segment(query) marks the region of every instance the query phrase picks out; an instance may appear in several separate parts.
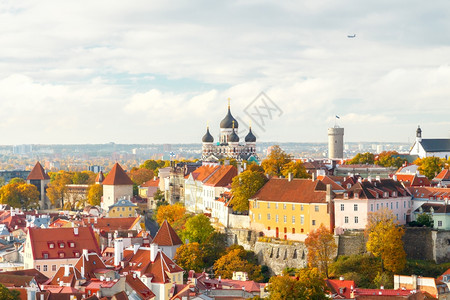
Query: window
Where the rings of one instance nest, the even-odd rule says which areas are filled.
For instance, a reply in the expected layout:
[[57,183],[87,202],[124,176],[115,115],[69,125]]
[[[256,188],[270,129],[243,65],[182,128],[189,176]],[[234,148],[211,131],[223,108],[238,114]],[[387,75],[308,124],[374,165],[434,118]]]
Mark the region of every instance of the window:
[[344,219],[344,223],[346,223],[346,225],[349,221],[348,216],[345,216]]
[[303,211],[303,208],[304,210],[303,204],[301,204],[301,211]]
[[371,206],[370,205],[371,208],[372,213],[374,209],[374,205],[372,203]]
[[55,244],[53,242],[49,242],[51,243],[48,243],[49,248],[51,249],[55,248]]
[[52,265],[52,271],[56,271],[56,265]]
[[59,249],[60,248],[64,248],[65,246],[64,242],[58,242]]
[[316,221],[314,220],[312,220],[312,226],[315,226],[316,225]]
[[442,227],[442,221],[438,221],[438,227]]
[[258,220],[261,220],[261,214],[258,214]]
[[43,265],[43,271],[46,272],[48,267],[46,266],[48,265]]
[[396,205],[396,209],[398,209],[399,208],[399,204],[397,200]]
[[402,202],[404,203],[404,208],[406,208],[406,201]]
[[355,216],[354,219],[354,223],[357,224],[358,222],[358,216]]
[[125,211],[125,207],[122,207],[122,211]]
[[354,204],[354,211],[358,211],[358,204]]
[[300,222],[302,226],[304,223],[304,215],[301,215],[300,218]]
[[267,208],[270,208],[270,203],[267,203]]
[[296,205],[292,204],[292,210],[295,210],[295,206]]
[[344,209],[344,204],[340,204],[340,210],[343,211],[344,211],[345,207]]
[[59,258],[64,258],[65,257],[65,253],[63,252],[59,252]]
[[73,252],[75,257],[80,257],[80,252],[79,251],[75,251]]
[[278,222],[279,220],[278,215],[276,215],[276,220],[274,221]]
[[39,272],[40,270],[40,265],[36,265],[36,268]]
[[379,204],[377,202],[376,207],[378,211],[379,209]]
[[71,248],[75,248],[75,243],[73,242],[69,242],[69,247]]
[[288,216],[284,215],[284,223],[287,223],[287,217]]
[[319,212],[319,206],[317,205],[315,205],[315,212]]
[[[403,220],[406,220],[406,213],[404,213]],[[405,203],[406,203],[406,202],[405,201]]]
[[381,203],[381,208],[383,208],[383,203]]
[[283,209],[286,209],[287,206],[284,202],[283,207]]
[[393,208],[393,202],[389,203],[392,205],[390,205],[391,207],[391,211]]
[[44,259],[48,259],[49,258],[49,254],[47,253],[43,253],[43,257]]
[[270,213],[268,213],[267,216],[267,220],[270,220],[271,218]]
[[129,207],[129,211],[133,210],[131,209],[133,208]]
[[354,198],[358,199],[359,198],[359,194],[357,193],[355,193],[354,196]]
[[292,224],[295,224],[295,216],[292,216]]

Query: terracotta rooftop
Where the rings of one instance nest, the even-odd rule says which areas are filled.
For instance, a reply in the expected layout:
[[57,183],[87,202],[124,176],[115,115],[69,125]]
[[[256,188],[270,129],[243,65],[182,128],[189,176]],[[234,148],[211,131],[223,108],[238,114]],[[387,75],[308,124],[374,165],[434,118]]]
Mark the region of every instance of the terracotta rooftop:
[[20,275],[16,275],[0,273],[0,284],[2,284],[8,287],[25,287],[30,286],[30,282],[34,279],[34,276]]
[[449,169],[445,169],[441,171],[434,179],[449,181],[450,179],[450,171]]
[[133,182],[118,163],[115,163],[113,167],[106,177],[103,182],[103,185],[133,185]]
[[142,299],[146,300],[147,299],[151,299],[157,296],[136,276],[135,278],[132,274],[128,274],[127,276],[126,274],[126,284],[128,284],[141,298]]
[[183,244],[181,240],[174,230],[167,221],[168,220],[165,220],[158,231],[153,240],[153,244],[154,242],[160,246],[168,246],[181,245]]
[[250,199],[255,199],[264,201],[283,202],[306,203],[326,203],[326,185],[320,181],[313,181],[310,179],[292,179],[292,181],[282,178],[272,178]]
[[356,288],[355,282],[352,280],[329,279],[328,279],[326,279],[325,282],[330,289],[332,293],[337,294],[341,296],[343,296],[347,299],[351,299],[351,291],[355,288]]
[[102,171],[100,171],[97,175],[95,181],[97,183],[101,183],[103,182],[105,178],[104,175]]
[[415,199],[425,199],[429,200],[431,197],[437,200],[442,200],[449,199],[450,197],[450,188],[425,187],[409,187],[408,189],[412,195],[414,200]]
[[33,256],[34,259],[67,259],[80,257],[84,248],[91,252],[101,253],[98,244],[91,227],[79,227],[77,228],[48,228],[44,229],[38,228],[29,228],[28,232],[30,239]]
[[48,174],[47,174],[42,166],[39,162],[37,162],[31,171],[27,178],[27,180],[50,180],[50,178]]
[[432,185],[428,178],[422,175],[418,175],[414,173],[412,174],[396,174],[397,181],[402,182],[405,186],[409,187],[410,186],[428,186]]
[[10,275],[29,276],[33,276],[38,284],[41,284],[48,281],[50,279],[49,278],[37,270],[35,269],[24,269],[26,270],[22,270],[10,271],[3,272],[0,274]]
[[225,187],[231,184],[233,178],[238,175],[237,168],[231,165],[227,165],[229,166],[220,166],[204,183],[205,185],[217,187]]
[[[79,270],[78,270],[73,266],[66,265],[61,265],[54,275],[52,279],[49,284],[50,285],[61,285],[61,281],[62,282],[67,285],[73,287],[75,287],[76,280],[78,280],[82,279],[82,276]],[[66,268],[68,268],[68,272],[66,274]]]
[[101,230],[108,232],[119,230],[130,230],[140,221],[141,217],[139,216],[137,217],[101,217],[103,218],[97,217],[86,217],[82,219],[83,224],[91,226],[96,229]]
[[94,278],[95,278],[95,271],[97,271],[101,269],[106,269],[106,267],[104,263],[100,257],[97,253],[89,253],[86,255],[82,255],[75,265],[76,270],[82,270],[82,267],[84,267],[84,277],[89,278],[87,279]]
[[152,179],[142,184],[140,187],[157,187],[159,186],[159,182],[160,180],[158,177],[155,181],[155,179]]
[[[208,179],[208,177],[212,175],[220,166],[216,166],[206,165],[198,168],[194,171],[190,173],[190,174],[194,180],[203,182],[204,181]],[[190,175],[186,176],[189,177],[189,176]]]

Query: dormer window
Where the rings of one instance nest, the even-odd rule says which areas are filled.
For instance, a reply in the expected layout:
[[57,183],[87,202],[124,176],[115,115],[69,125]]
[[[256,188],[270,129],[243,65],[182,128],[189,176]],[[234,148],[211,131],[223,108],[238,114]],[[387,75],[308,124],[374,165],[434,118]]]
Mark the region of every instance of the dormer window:
[[48,259],[49,258],[49,254],[47,252],[43,252],[43,257],[44,259]]
[[383,195],[383,197],[387,198],[388,196],[388,192],[384,192]]
[[392,194],[393,197],[396,197],[397,196],[397,192],[394,191]]
[[80,252],[78,251],[73,251],[74,256],[78,258],[79,256],[80,258]]
[[58,255],[59,258],[64,258],[65,257],[65,253],[63,252],[59,252]]
[[60,248],[64,248],[65,246],[64,242],[59,241],[58,243],[58,247]]
[[355,193],[354,196],[354,198],[358,199],[359,198],[359,194],[357,193]]
[[344,199],[348,199],[348,193],[344,193]]
[[55,244],[52,242],[48,242],[48,246],[50,249],[54,249],[55,248]]
[[75,248],[75,242],[71,241],[70,242],[69,240],[68,245],[70,248]]

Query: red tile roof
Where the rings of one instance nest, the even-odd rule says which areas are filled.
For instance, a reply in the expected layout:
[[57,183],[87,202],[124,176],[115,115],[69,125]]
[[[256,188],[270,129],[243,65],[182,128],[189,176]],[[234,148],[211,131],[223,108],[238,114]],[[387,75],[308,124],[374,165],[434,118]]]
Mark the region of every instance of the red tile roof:
[[397,181],[402,182],[403,182],[405,186],[429,186],[432,184],[431,183],[427,177],[423,176],[418,176],[418,175],[414,173],[415,174],[396,174]]
[[49,180],[50,178],[48,174],[47,174],[42,166],[39,162],[37,162],[30,173],[27,178],[27,180]]
[[198,168],[195,171],[191,172],[191,174],[194,180],[198,181],[202,181],[202,182],[208,179],[220,166],[216,166],[206,165]]
[[[320,176],[323,178],[317,178],[325,184],[331,184],[332,188],[332,190],[337,191],[341,191],[345,189],[340,183],[336,182],[336,180],[329,176]],[[343,180],[343,178],[341,178],[341,183]],[[336,179],[336,176],[332,176],[335,177]]]
[[49,278],[37,270],[35,269],[26,269],[24,270],[9,271],[3,272],[0,274],[6,274],[24,276],[33,276],[38,284],[41,284],[49,280]]
[[358,289],[354,289],[354,295],[360,295],[371,296],[369,295],[376,296],[382,296],[380,295],[389,296],[408,296],[412,294],[412,290],[406,290],[400,289],[396,290],[390,289],[364,289],[356,288]]
[[103,182],[105,178],[104,175],[102,171],[100,171],[97,175],[95,181],[97,183],[101,183]]
[[217,187],[225,187],[231,184],[232,180],[236,175],[237,177],[237,168],[231,165],[227,165],[229,166],[220,166],[204,183],[205,185]]
[[61,281],[62,282],[67,285],[73,287],[75,287],[76,280],[78,280],[82,279],[82,277],[80,271],[78,270],[73,266],[71,266],[67,265],[68,269],[68,273],[67,274],[65,273],[66,267],[66,265],[61,265],[57,271],[54,275],[52,279],[48,284],[58,286],[56,285],[61,285]]
[[104,217],[100,218],[92,217],[86,217],[82,219],[83,224],[86,225],[91,226],[101,231],[109,232],[119,230],[131,230],[141,218],[140,216],[136,217]]
[[127,284],[144,300],[151,299],[155,298],[156,296],[137,276],[135,277],[131,274],[130,274],[126,276],[126,284]]
[[[48,228],[44,229],[40,228],[29,228],[28,233],[30,237],[31,247],[34,259],[59,259],[64,255],[64,259],[77,258],[81,256],[83,248],[92,252],[101,253],[93,231],[91,227],[79,227],[77,228]],[[78,234],[74,234],[76,230],[78,230]],[[43,258],[45,254],[47,258]]]
[[133,185],[133,182],[118,163],[115,163],[113,167],[106,177],[103,182],[103,185]]
[[140,187],[158,187],[159,185],[160,180],[158,177],[155,181],[155,179],[152,179],[142,184]]
[[446,180],[446,181],[450,180],[450,171],[449,169],[445,169],[441,171],[434,179]]
[[450,188],[446,188],[426,187],[409,187],[408,189],[414,198],[423,198],[421,199],[428,198],[428,199],[431,197],[442,200],[449,199],[450,197]]
[[153,240],[153,244],[154,242],[160,246],[169,246],[182,245],[182,241],[181,240],[178,236],[175,231],[166,220],[165,220],[158,231]]
[[355,282],[352,280],[329,279],[326,279],[326,283],[329,288],[330,288],[331,292],[345,297],[346,299],[350,299],[351,291],[355,288],[356,288]]
[[86,257],[86,255],[82,255],[75,265],[76,270],[82,270],[82,267],[84,267],[84,277],[88,279],[93,278],[95,278],[95,271],[99,271],[101,269],[106,269],[106,267],[104,263],[100,257],[97,253],[88,253]]
[[0,284],[2,284],[8,287],[28,287],[34,278],[34,276],[18,275],[0,273]]
[[262,201],[284,202],[307,203],[326,203],[326,185],[320,181],[313,181],[309,179],[292,179],[292,181],[282,178],[272,178],[250,199],[264,200]]

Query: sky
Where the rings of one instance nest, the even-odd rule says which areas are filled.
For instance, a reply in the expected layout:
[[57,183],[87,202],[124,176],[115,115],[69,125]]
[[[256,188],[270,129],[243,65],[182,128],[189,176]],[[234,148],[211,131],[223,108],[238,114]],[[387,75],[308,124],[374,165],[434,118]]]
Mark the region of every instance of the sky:
[[327,142],[327,128],[337,125],[345,128],[344,141],[413,142],[418,124],[423,130],[423,138],[448,138],[450,133],[450,4],[446,1],[359,1],[355,0],[277,1],[144,0],[126,1],[1,0],[0,8],[0,145],[19,144],[142,143],[199,143],[209,123],[211,133],[217,141],[220,121],[226,114],[229,97],[233,115],[238,119],[240,133],[244,135],[249,123],[259,140],[269,142]]

